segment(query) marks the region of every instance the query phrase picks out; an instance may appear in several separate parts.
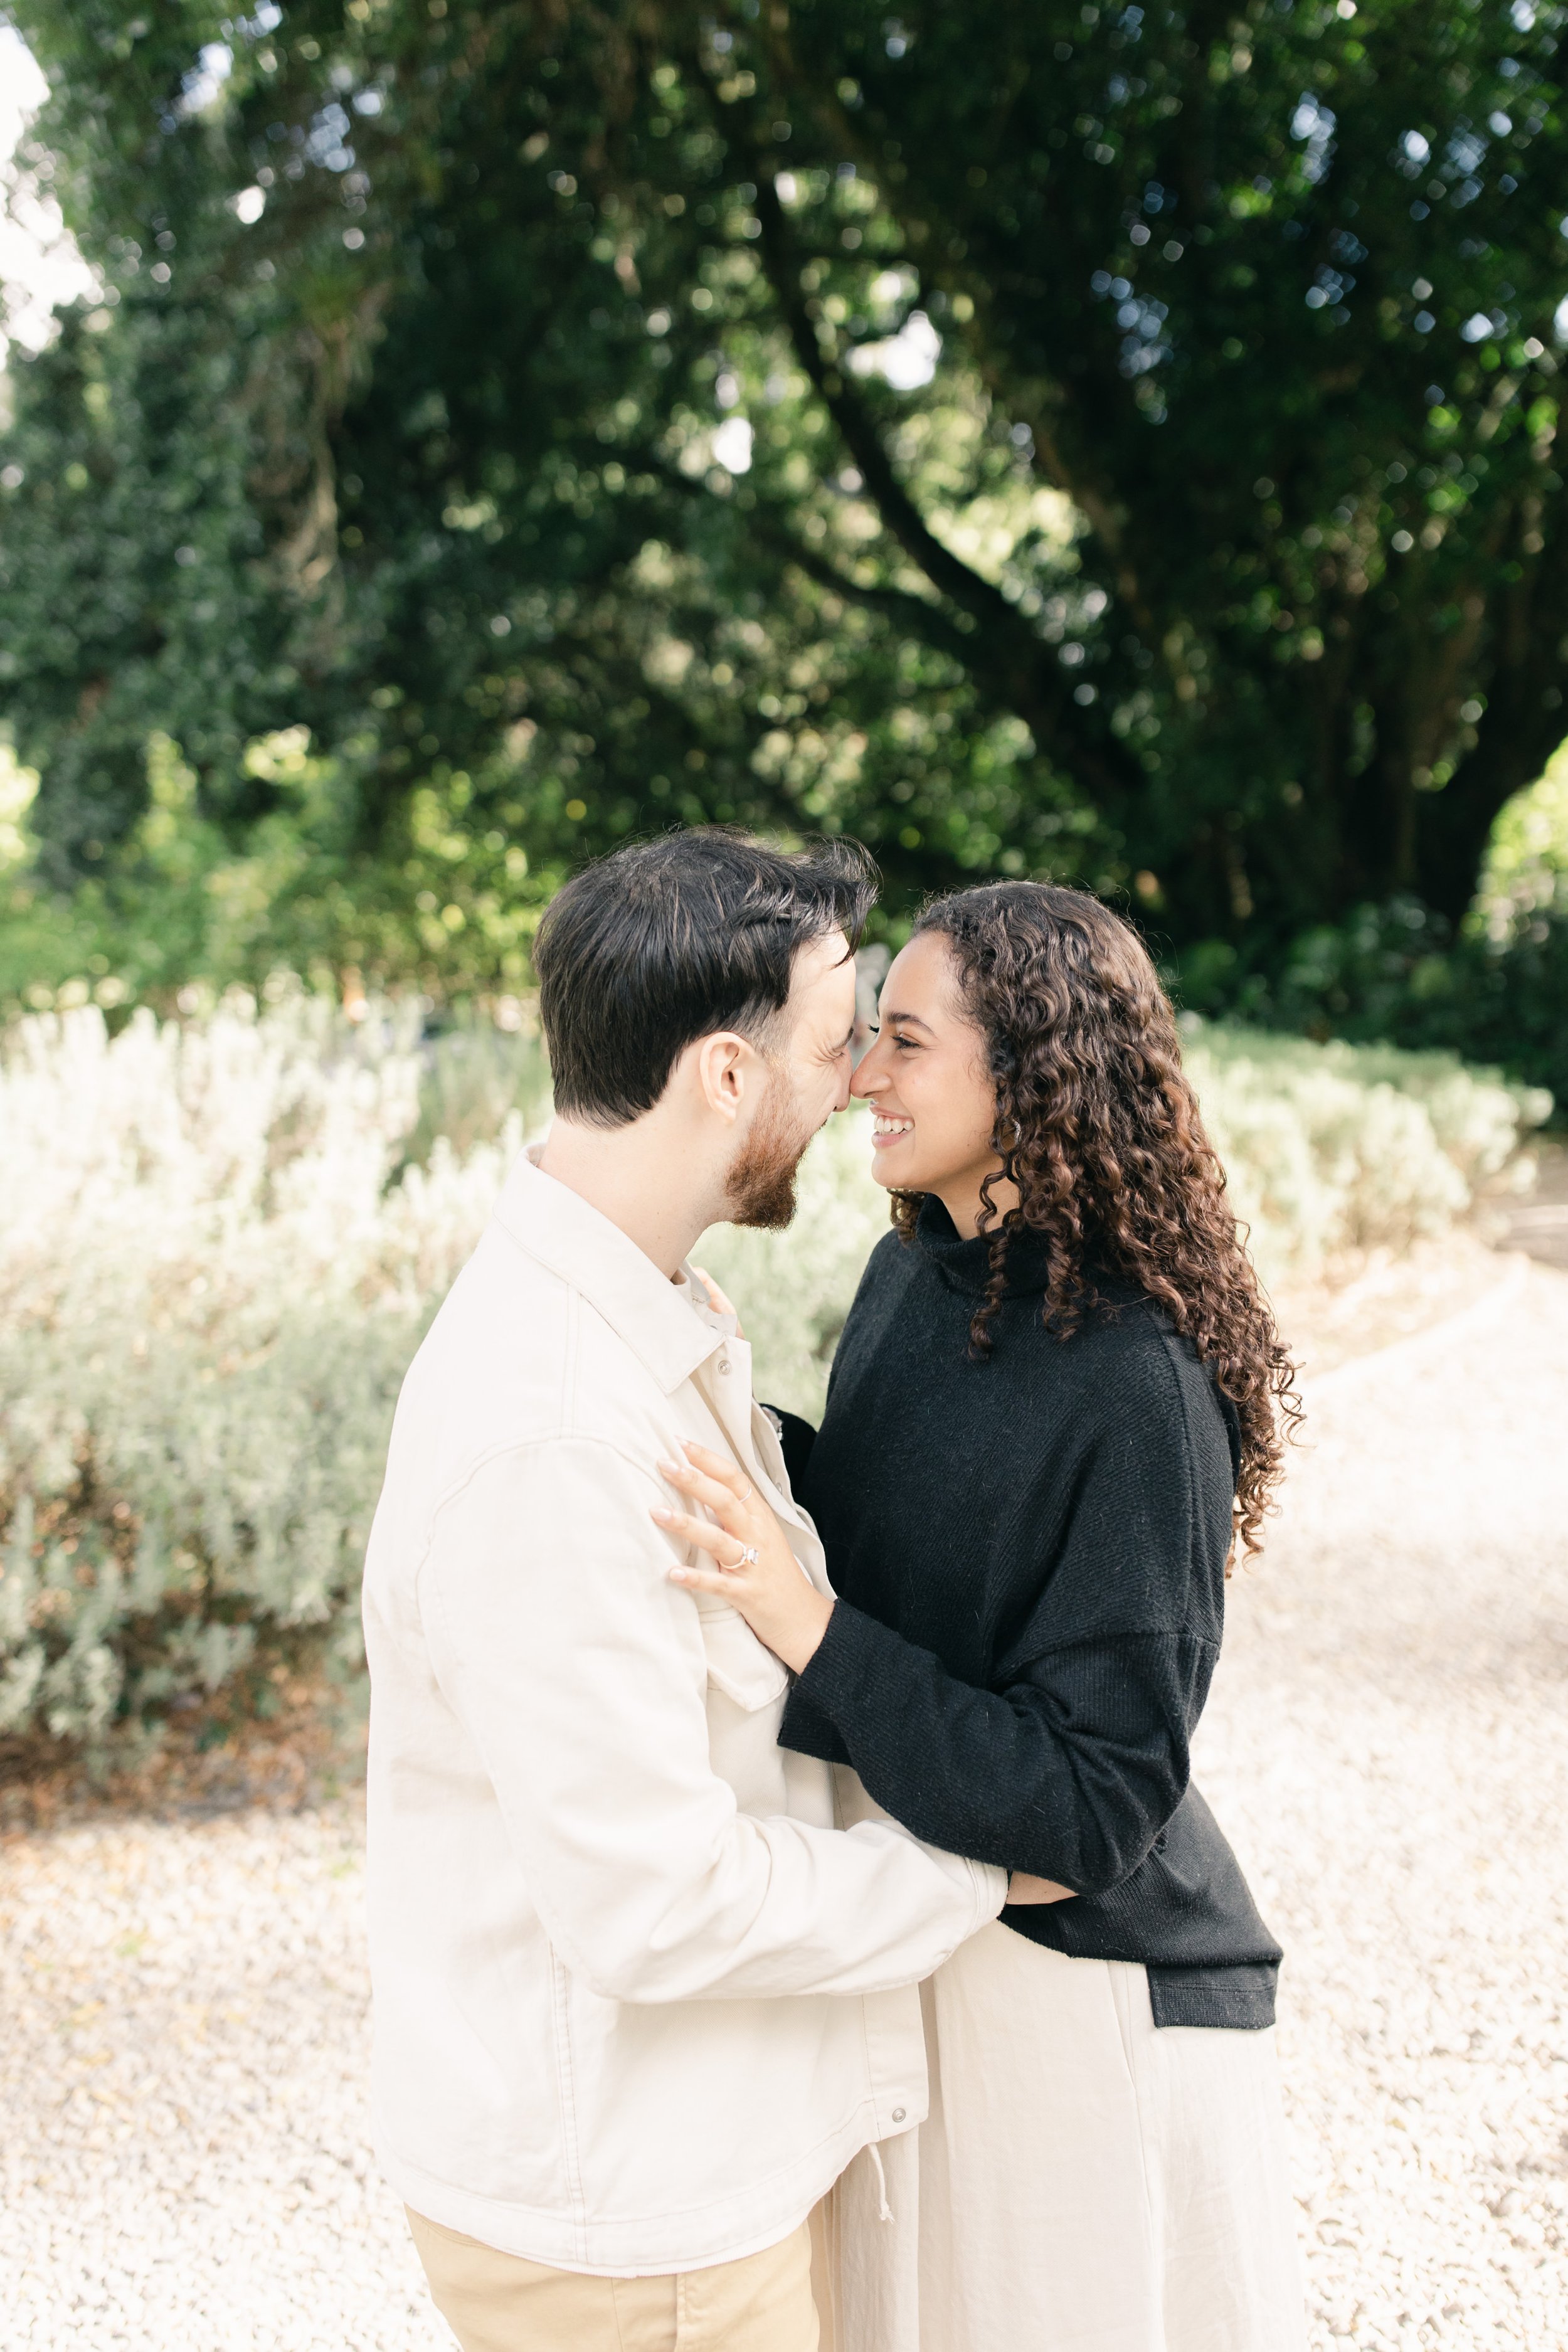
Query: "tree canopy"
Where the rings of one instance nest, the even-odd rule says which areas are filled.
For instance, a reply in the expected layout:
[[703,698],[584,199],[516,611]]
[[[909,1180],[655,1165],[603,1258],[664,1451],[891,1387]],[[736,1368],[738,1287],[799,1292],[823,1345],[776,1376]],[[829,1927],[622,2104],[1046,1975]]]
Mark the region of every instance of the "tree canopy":
[[1557,6],[1513,0],[1250,0],[1250,5],[976,6],[763,0],[692,9],[674,0],[261,0],[247,18],[199,0],[8,0],[54,90],[23,163],[52,180],[101,287],[38,357],[13,361],[14,415],[0,441],[0,709],[42,780],[36,821],[58,877],[107,870],[171,792],[230,844],[271,841],[255,887],[331,900],[347,953],[374,964],[384,906],[352,877],[395,877],[433,943],[462,924],[516,962],[516,906],[549,874],[639,827],[700,818],[858,832],[882,859],[894,902],[980,872],[1054,872],[1118,889],[1174,940],[1277,939],[1402,891],[1462,913],[1493,818],[1563,737],[1568,536],[1556,441],[1568,281],[1568,142]]

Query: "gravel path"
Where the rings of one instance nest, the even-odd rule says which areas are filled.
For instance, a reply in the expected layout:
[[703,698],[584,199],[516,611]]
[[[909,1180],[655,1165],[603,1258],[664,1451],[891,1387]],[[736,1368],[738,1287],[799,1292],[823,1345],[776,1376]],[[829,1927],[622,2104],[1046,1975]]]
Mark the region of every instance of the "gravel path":
[[[1281,2036],[1294,2123],[1316,2347],[1568,2347],[1568,1906],[1562,1823],[1568,1819],[1568,1542],[1562,1454],[1568,1413],[1568,1277],[1534,1266],[1461,1322],[1309,1384],[1312,1433],[1266,1565],[1236,1587],[1232,1637],[1203,1736],[1199,1771],[1289,1951]],[[358,1810],[348,1801],[313,1813],[182,1822],[112,1822],[0,1843],[0,2347],[91,2352],[450,2352],[364,2137],[365,2029]]]
[[362,1935],[362,1829],[359,1806],[345,1801],[317,1814],[104,1826],[8,1840],[0,1858],[0,2010],[6,2021],[0,2066],[0,2345],[88,2352],[450,2352],[451,2338],[431,2308],[399,2208],[373,2167],[363,2091],[369,2044]]
[[1286,1948],[1281,2032],[1317,2343],[1563,2352],[1568,2345],[1568,1728],[1563,1704],[1568,1676],[1568,1276],[1517,1264],[1510,1288],[1455,1324],[1308,1383],[1311,1434],[1266,1563],[1236,1588],[1229,1641],[1201,1738],[1196,1769]]

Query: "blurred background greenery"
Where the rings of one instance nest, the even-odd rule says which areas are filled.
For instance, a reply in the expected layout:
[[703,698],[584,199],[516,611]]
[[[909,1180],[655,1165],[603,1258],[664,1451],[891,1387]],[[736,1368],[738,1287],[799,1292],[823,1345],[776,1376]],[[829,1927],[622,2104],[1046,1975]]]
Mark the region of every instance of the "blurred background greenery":
[[[1557,436],[1568,311],[1568,152],[1560,5],[1523,0],[1273,0],[986,9],[844,0],[0,0],[0,89],[30,108],[5,173],[0,278],[29,240],[56,246],[51,293],[8,288],[0,451],[0,1743],[150,1736],[183,1706],[265,1707],[297,1652],[354,1670],[357,1567],[400,1373],[549,1088],[531,1022],[530,943],[541,908],[574,863],[638,832],[701,820],[861,836],[886,875],[878,936],[892,943],[926,892],[1000,872],[1086,883],[1139,923],[1182,1001],[1202,1101],[1269,1280],[1327,1279],[1454,1229],[1568,1086],[1568,517]],[[742,1299],[768,1392],[809,1412],[881,1209],[852,1119],[816,1147],[790,1236],[712,1235],[709,1263]]]
[[88,275],[41,348],[13,347],[0,446],[0,857],[6,901],[0,997],[37,1005],[74,981],[119,1003],[294,969],[458,1000],[520,990],[537,908],[573,862],[637,830],[699,818],[858,833],[884,864],[889,929],[930,888],[999,870],[1079,877],[1130,908],[1194,1006],[1308,1030],[1452,1045],[1567,1091],[1564,782],[1521,802],[1563,737],[1568,532],[1557,438],[1568,273],[1561,7],[1527,0],[1288,0],[990,10],[837,0],[260,0],[247,16],[194,0],[6,0],[50,92],[11,164],[13,207],[58,202]]

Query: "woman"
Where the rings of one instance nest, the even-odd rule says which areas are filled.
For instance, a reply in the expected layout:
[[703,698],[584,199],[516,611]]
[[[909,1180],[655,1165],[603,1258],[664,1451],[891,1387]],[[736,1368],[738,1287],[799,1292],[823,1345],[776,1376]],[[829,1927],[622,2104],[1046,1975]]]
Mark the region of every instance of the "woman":
[[839,2185],[842,2352],[1286,2352],[1305,2344],[1271,2027],[1279,1953],[1217,1825],[1189,1780],[1189,1748],[1217,1657],[1232,1549],[1256,1550],[1294,1404],[1290,1369],[1247,1261],[1185,1077],[1170,1007],[1133,932],[1087,895],[1020,882],[956,893],[930,908],[883,985],[880,1034],[854,1082],[874,1109],[875,1174],[893,1192],[895,1233],[873,1253],[845,1331],[802,1492],[825,1539],[837,1604],[805,1587],[770,1517],[732,1465],[700,1454],[678,1482],[715,1517],[663,1513],[666,1525],[715,1558],[677,1578],[729,1599],[795,1675],[784,1742],[853,1768],[870,1800],[921,1838],[1039,1880],[924,1987],[932,2112],[918,2136],[885,2143],[886,2201],[858,2163]]

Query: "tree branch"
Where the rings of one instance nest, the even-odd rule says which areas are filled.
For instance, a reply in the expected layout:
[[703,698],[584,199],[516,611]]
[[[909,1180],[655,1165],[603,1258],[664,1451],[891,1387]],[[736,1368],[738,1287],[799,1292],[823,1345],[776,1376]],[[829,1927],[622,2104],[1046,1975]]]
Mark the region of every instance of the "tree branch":
[[899,479],[871,417],[825,355],[800,286],[796,259],[790,250],[782,206],[765,164],[758,158],[757,206],[767,270],[799,358],[837,426],[891,534],[942,594],[978,622],[1012,638],[1026,635],[1029,660],[1037,656],[1037,640],[1021,628],[1017,614],[1005,599],[934,537]]
[[[1050,486],[1066,494],[1087,520],[1114,566],[1117,590],[1143,635],[1152,642],[1160,633],[1127,551],[1121,516],[1112,488],[1089,479],[1082,468],[1070,464],[1040,396],[1021,406],[1017,383],[1006,387],[1006,406],[1030,426],[1040,467]],[[780,85],[805,98],[828,139],[852,156],[880,186],[910,250],[915,241],[897,198],[882,181],[886,160],[833,90],[820,87],[800,71],[787,31],[775,22],[754,32]],[[965,339],[981,380],[993,398],[1002,402],[1004,390],[996,369],[986,366],[983,336],[973,331]],[[1050,388],[1059,404],[1070,405],[1072,395],[1065,379],[1058,379]],[[983,289],[967,281],[963,290],[978,303],[985,300]],[[1005,105],[1016,103],[1017,89],[1005,94]]]
[[939,605],[905,591],[859,583],[781,526],[764,524],[759,532],[784,560],[795,564],[826,590],[872,611],[916,635],[934,649],[944,652],[967,670],[973,659],[973,642],[956,629]]
[[[874,612],[916,635],[967,669],[973,665],[973,641],[958,629],[940,604],[907,591],[859,582],[797,536],[773,509],[752,509],[748,530],[784,562],[796,566],[827,591]],[[668,488],[692,499],[711,496],[701,480],[687,475],[657,454],[644,447],[635,455],[637,468],[656,474]]]
[[974,625],[973,634],[953,629],[950,645],[972,673],[989,674],[1000,694],[1029,726],[1039,749],[1057,758],[1101,802],[1122,801],[1146,782],[1142,765],[1104,724],[1089,720],[1042,642],[1004,595],[937,540],[898,477],[872,417],[823,351],[802,289],[783,211],[765,161],[752,151],[763,260],[797,356],[831,416],[889,533],[942,594]]

